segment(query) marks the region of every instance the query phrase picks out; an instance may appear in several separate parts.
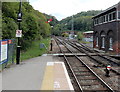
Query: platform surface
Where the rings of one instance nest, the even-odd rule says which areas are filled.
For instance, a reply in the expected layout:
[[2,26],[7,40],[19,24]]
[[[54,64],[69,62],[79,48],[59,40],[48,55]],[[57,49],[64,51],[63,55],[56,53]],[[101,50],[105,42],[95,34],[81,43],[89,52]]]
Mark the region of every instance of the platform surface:
[[74,90],[69,77],[65,66],[64,63],[65,62],[47,62],[46,68],[43,81],[42,83],[41,90]]
[[[18,65],[13,65],[9,68],[5,69],[0,75],[2,75],[2,84],[0,86],[2,86],[2,90],[34,90],[39,90],[37,91],[44,90],[72,90],[73,88],[70,81],[69,77],[66,70],[65,66],[63,62],[55,59],[54,58],[53,56],[49,56],[45,55],[46,56],[42,56],[30,59],[23,62]],[[1,80],[1,76],[0,78]]]
[[53,57],[51,56],[40,56],[42,57],[38,57],[27,60],[22,62],[18,65],[14,65],[9,68],[5,69],[1,74],[2,74],[2,90],[40,90],[40,89],[42,82],[43,78],[46,65],[47,61],[50,60],[48,61],[53,61]]

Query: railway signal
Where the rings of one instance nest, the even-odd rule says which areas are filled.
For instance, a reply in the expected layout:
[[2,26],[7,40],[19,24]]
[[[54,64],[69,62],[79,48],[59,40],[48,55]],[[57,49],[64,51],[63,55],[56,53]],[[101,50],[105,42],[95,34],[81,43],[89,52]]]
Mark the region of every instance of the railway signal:
[[45,22],[48,23],[52,21],[52,19],[49,19],[49,20]]
[[112,66],[108,65],[106,67],[106,76],[109,77],[110,77],[110,71],[111,67]]

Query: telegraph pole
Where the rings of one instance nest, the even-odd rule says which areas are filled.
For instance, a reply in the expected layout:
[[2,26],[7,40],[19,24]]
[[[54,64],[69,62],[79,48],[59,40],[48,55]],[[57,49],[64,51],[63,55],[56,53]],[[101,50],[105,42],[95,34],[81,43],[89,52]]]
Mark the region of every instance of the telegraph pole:
[[72,16],[72,29],[71,27],[72,31],[74,31],[74,25],[73,14]]
[[[22,29],[21,28],[20,22],[22,22],[22,10],[21,12],[22,5],[22,1],[20,0],[19,7],[19,11],[17,20],[18,22],[18,30]],[[21,49],[20,42],[20,37],[16,37],[18,38],[18,42],[16,54],[16,64],[19,64],[20,62],[20,47]]]
[[71,33],[70,34],[72,35],[70,35],[72,39],[74,36],[74,23],[73,16],[72,14],[72,18],[71,27]]

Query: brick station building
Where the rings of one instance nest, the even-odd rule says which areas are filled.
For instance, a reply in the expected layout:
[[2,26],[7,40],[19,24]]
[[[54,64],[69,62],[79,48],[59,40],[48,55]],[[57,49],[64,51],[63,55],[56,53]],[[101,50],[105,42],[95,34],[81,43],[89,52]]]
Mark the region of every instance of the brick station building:
[[97,48],[103,50],[107,52],[112,52],[114,54],[120,55],[120,1],[119,3],[105,10],[93,17],[94,25],[93,27],[94,31],[93,37],[94,39],[93,44],[94,48]]

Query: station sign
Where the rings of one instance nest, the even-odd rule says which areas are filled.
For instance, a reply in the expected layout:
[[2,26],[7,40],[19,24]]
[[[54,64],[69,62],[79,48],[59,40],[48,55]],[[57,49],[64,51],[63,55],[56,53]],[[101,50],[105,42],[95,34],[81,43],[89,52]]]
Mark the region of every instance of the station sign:
[[8,55],[8,41],[6,40],[2,41],[0,41],[0,64],[2,64],[2,63],[7,61]]
[[16,30],[16,37],[22,37],[22,30]]

